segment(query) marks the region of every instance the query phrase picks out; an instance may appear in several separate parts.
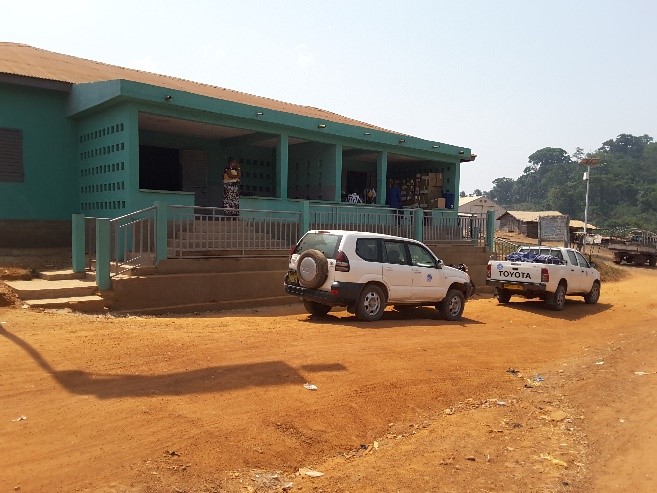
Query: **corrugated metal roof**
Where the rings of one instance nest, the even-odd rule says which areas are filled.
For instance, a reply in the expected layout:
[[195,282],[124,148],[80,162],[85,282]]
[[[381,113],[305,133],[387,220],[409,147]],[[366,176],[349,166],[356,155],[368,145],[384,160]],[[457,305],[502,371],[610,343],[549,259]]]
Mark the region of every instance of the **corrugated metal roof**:
[[71,83],[86,83],[122,79],[196,94],[272,110],[310,117],[337,123],[341,123],[390,132],[386,129],[317,108],[289,103],[210,85],[169,76],[116,66],[53,52],[18,43],[0,42],[0,73]]
[[462,206],[471,202],[478,199],[483,198],[480,196],[468,196],[464,197],[459,197],[459,206]]
[[562,216],[563,214],[558,211],[508,211],[504,214],[508,214],[521,221],[526,222],[537,222],[539,219],[539,217],[550,216]]
[[[569,224],[570,227],[575,228],[582,228],[583,230],[584,225],[584,221],[578,220],[570,219]],[[587,223],[587,229],[591,230],[593,229],[597,229],[597,227],[589,223]]]

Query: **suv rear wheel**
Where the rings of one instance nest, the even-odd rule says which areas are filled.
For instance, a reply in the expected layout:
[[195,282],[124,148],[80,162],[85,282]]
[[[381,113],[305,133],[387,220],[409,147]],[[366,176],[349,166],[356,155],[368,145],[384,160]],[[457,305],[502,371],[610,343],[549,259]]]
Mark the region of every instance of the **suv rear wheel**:
[[303,301],[305,309],[309,314],[317,316],[323,316],[327,314],[330,310],[331,306],[316,302],[304,299]]
[[328,273],[328,261],[321,251],[314,249],[308,249],[299,256],[297,263],[297,273],[300,285],[307,288],[315,289],[321,286],[326,280]]
[[374,321],[378,320],[382,317],[386,304],[386,296],[383,290],[378,286],[374,284],[368,284],[363,288],[355,307],[355,313],[357,318],[364,321]]

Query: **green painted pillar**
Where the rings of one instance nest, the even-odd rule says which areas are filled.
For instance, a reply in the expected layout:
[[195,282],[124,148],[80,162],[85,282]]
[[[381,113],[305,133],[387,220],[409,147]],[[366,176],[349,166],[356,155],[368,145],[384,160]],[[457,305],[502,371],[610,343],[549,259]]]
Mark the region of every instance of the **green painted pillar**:
[[156,241],[155,250],[155,262],[156,264],[168,258],[167,227],[168,222],[167,215],[167,205],[161,202],[155,202],[156,212],[155,235]]
[[282,199],[288,199],[288,187],[289,165],[289,137],[285,134],[280,134],[278,140],[276,165],[277,175],[277,196]]
[[424,212],[422,208],[419,207],[412,210],[413,215],[414,233],[414,239],[419,241],[423,241],[423,224]]
[[495,212],[496,211],[492,210],[487,211],[486,234],[486,242],[490,253],[494,253],[494,246],[495,224]]
[[72,214],[72,270],[76,273],[80,273],[85,271],[85,219],[83,214]]
[[299,229],[298,233],[300,239],[310,228],[310,202],[306,200],[301,202],[301,215],[299,225]]
[[471,239],[471,243],[476,246],[478,243],[479,238],[480,230],[479,226],[475,225],[472,226]]
[[[334,196],[333,200],[337,202],[341,202],[342,198],[342,178],[343,162],[342,158],[343,148],[342,144],[337,144],[334,146],[335,158],[335,172],[334,177],[335,189]],[[348,190],[347,193],[351,193]]]
[[376,203],[379,204],[386,204],[387,184],[387,151],[383,151],[378,154],[377,159],[377,173],[376,188],[377,192]]
[[106,218],[96,218],[96,283],[100,291],[108,290],[111,288],[110,273],[110,258],[111,252],[110,225],[110,220]]

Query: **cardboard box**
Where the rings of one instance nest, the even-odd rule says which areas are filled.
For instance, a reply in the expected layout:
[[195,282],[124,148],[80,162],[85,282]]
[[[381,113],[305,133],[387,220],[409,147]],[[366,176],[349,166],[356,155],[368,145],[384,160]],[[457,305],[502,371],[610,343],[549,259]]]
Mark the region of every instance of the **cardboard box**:
[[437,208],[442,208],[443,210],[446,206],[446,199],[442,197],[440,197],[436,199],[437,204]]
[[443,184],[443,174],[441,173],[430,173],[429,176],[429,186],[432,187],[441,187]]

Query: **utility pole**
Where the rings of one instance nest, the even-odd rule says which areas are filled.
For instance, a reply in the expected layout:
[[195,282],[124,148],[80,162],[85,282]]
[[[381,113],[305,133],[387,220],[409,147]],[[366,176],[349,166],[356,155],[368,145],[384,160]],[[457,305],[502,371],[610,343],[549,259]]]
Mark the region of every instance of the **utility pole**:
[[586,166],[587,170],[584,175],[584,179],[586,182],[585,211],[584,209],[584,223],[582,247],[584,251],[587,235],[588,215],[589,193],[590,172],[591,166],[597,166],[600,162],[600,158],[583,158],[578,164]]

